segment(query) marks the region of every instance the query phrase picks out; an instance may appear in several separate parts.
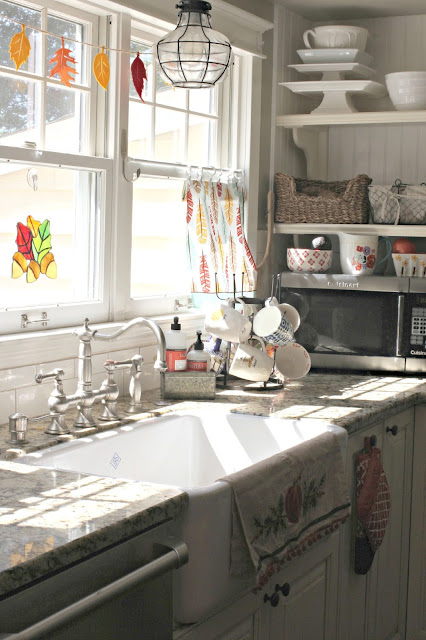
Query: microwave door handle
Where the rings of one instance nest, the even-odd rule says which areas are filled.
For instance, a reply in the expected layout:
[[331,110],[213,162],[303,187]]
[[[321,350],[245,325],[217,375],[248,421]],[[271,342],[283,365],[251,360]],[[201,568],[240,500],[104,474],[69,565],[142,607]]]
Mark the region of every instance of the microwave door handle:
[[403,294],[398,294],[397,318],[397,325],[396,348],[396,356],[402,356],[401,350],[402,344],[403,331],[404,311],[405,298]]

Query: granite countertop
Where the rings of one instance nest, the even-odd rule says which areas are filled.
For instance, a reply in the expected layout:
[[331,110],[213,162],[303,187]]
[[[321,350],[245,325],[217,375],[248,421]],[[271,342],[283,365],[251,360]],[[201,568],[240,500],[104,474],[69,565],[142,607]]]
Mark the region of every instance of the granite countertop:
[[[49,436],[44,433],[47,423],[30,423],[28,438],[30,443],[21,449],[9,444],[8,425],[0,426],[0,480],[2,488],[0,503],[0,599],[31,582],[133,535],[140,533],[156,524],[178,517],[187,506],[188,495],[179,489],[55,470],[23,465],[14,461],[22,454],[93,433],[100,429],[81,429],[66,436]],[[173,410],[214,406],[223,410],[286,418],[311,418],[325,420],[343,427],[351,433],[393,413],[426,401],[426,386],[422,379],[408,376],[312,372],[303,379],[286,383],[284,389],[259,389],[257,385],[245,385],[240,381],[233,383],[225,390],[218,390],[215,401],[177,402],[160,403],[159,391],[145,393],[145,413],[126,418],[126,422],[156,416]],[[118,422],[109,422],[99,428],[105,430],[116,426]],[[125,399],[118,403],[119,414],[125,409]],[[99,409],[98,404],[94,409],[95,419]]]

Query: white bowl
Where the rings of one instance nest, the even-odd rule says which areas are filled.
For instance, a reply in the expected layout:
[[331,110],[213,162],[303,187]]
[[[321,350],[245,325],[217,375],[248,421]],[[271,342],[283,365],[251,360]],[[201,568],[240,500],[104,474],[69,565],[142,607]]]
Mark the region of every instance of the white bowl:
[[332,250],[319,250],[295,248],[287,248],[287,264],[289,269],[296,272],[317,273],[325,273],[330,267],[332,262],[333,252]]
[[385,75],[386,84],[390,98],[394,106],[398,110],[419,110],[426,109],[426,71],[421,71],[417,72],[398,72]]

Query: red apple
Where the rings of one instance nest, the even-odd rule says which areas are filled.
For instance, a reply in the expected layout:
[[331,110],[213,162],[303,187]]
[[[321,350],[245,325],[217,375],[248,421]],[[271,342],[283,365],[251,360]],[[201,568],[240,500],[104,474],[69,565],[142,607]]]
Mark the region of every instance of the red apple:
[[415,244],[412,241],[405,238],[398,238],[393,242],[392,249],[392,253],[412,254],[417,252]]

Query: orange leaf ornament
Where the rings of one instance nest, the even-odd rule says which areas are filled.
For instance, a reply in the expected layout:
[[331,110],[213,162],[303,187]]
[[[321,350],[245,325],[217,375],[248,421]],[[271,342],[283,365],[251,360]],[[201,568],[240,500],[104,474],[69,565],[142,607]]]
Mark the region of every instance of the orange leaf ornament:
[[29,56],[31,48],[30,43],[26,35],[25,30],[25,25],[22,25],[22,29],[20,33],[15,34],[11,39],[9,48],[10,58],[14,60],[15,65],[17,70],[24,63],[26,62]]
[[93,71],[96,79],[100,86],[106,90],[109,82],[110,76],[110,68],[108,56],[104,52],[104,47],[102,47],[102,51],[95,56],[93,64]]
[[62,42],[62,47],[56,51],[55,56],[48,62],[51,64],[56,63],[54,67],[51,71],[49,77],[51,77],[56,74],[59,75],[62,83],[69,87],[71,86],[70,81],[74,81],[76,79],[70,75],[78,73],[67,63],[76,64],[76,59],[69,55],[72,51],[64,46],[64,38],[61,38]]

